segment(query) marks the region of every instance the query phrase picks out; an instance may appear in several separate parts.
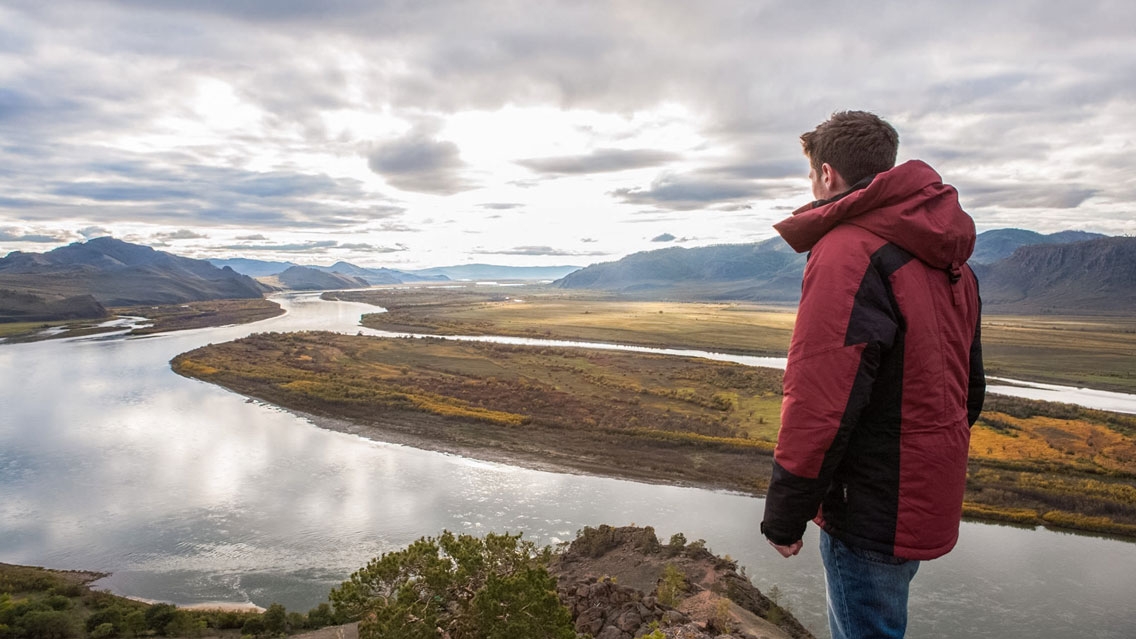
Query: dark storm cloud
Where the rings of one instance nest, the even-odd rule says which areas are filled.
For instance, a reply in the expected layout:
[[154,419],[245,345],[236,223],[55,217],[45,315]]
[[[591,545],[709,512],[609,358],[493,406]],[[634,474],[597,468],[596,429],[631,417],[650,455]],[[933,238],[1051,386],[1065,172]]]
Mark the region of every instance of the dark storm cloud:
[[581,155],[540,158],[532,158],[516,161],[520,165],[539,173],[561,175],[602,173],[653,167],[679,159],[679,154],[664,151],[641,149],[598,149],[590,153]]

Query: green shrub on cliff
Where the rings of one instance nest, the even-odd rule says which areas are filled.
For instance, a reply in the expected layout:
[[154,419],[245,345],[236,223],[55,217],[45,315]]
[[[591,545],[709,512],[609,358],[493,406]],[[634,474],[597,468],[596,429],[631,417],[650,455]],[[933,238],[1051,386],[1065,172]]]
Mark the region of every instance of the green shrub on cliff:
[[360,621],[361,639],[435,639],[440,635],[458,639],[503,639],[522,636],[531,639],[575,639],[569,611],[560,604],[555,591],[555,582],[545,567],[551,553],[547,548],[540,550],[517,535],[491,533],[482,538],[445,532],[438,538],[422,538],[402,550],[383,554],[352,575],[329,595],[337,613]]

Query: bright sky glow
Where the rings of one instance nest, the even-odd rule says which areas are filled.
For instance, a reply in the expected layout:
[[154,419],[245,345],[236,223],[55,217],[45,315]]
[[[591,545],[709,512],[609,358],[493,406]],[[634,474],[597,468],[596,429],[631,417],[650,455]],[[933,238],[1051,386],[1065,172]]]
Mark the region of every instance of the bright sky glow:
[[1085,1],[1072,14],[1063,3],[1004,0],[945,3],[793,3],[752,1],[585,3],[543,0],[504,6],[492,2],[407,3],[393,8],[365,0],[314,3],[104,0],[13,1],[0,8],[0,252],[44,250],[106,234],[194,257],[246,257],[325,265],[341,259],[365,266],[409,268],[478,262],[519,265],[588,264],[655,248],[758,241],[773,236],[772,224],[811,197],[797,137],[837,110],[867,108],[891,120],[901,134],[900,159],[924,158],[957,188],[980,230],[1014,226],[1048,233],[1072,228],[1114,234],[1135,234],[1136,99],[1136,4]]

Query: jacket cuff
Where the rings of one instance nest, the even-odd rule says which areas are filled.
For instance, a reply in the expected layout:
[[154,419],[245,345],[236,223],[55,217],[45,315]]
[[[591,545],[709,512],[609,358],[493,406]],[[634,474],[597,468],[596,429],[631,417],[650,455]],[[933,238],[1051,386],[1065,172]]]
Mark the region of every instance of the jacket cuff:
[[772,530],[772,527],[768,526],[763,520],[760,525],[760,531],[765,537],[777,545],[788,546],[801,540],[803,535],[798,533],[796,536],[790,535],[786,535],[777,531]]

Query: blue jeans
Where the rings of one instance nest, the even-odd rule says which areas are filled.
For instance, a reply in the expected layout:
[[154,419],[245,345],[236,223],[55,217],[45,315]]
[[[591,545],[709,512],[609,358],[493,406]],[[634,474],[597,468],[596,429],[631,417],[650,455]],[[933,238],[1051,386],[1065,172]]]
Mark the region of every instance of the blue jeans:
[[829,626],[833,639],[903,638],[906,629],[909,585],[919,566],[919,561],[903,559],[879,552],[849,546],[822,530],[820,542],[821,555],[825,573]]

